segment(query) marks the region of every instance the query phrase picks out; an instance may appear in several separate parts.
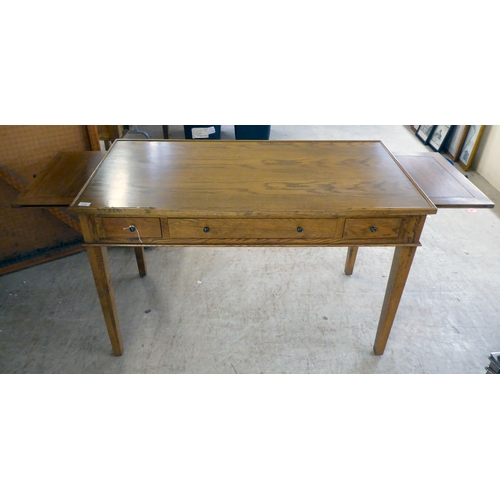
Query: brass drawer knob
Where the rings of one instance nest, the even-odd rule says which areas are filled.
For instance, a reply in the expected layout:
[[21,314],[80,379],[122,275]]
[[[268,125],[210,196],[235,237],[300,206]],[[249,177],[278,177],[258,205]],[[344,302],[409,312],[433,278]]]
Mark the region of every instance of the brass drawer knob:
[[377,229],[375,226],[371,226],[370,229],[371,232],[374,233],[378,230]]
[[205,226],[203,229],[204,232],[207,233],[211,230],[210,229],[208,226]]
[[303,230],[303,228],[299,226],[298,228],[297,226],[297,232],[301,233]]

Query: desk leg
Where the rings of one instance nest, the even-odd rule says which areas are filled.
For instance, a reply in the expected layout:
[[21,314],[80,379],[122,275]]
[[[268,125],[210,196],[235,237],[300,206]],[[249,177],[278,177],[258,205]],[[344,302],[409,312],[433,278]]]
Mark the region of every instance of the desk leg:
[[374,345],[374,353],[377,355],[383,355],[384,351],[398,307],[417,247],[396,247],[389,278]]
[[143,277],[147,275],[145,256],[144,247],[134,247],[137,262],[139,273],[140,276]]
[[347,257],[345,265],[345,274],[348,275],[352,275],[358,250],[358,247],[349,247],[348,250]]
[[87,251],[98,294],[111,343],[114,356],[119,356],[123,354],[123,347],[121,333],[118,321],[113,287],[111,281],[110,276],[108,256],[106,247],[96,247],[87,247]]

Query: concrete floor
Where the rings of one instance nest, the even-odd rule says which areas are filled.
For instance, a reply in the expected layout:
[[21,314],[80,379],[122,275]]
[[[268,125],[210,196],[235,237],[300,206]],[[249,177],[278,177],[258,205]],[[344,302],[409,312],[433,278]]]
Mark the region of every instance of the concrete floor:
[[[393,252],[390,248],[360,249],[354,274],[348,277],[343,274],[346,248],[158,248],[147,250],[148,277],[138,277],[133,250],[113,247],[109,252],[125,349],[123,357],[113,356],[85,252],[0,277],[0,373],[473,373],[484,374],[490,352],[500,350],[500,312],[497,301],[500,290],[500,193],[475,172],[469,172],[469,178],[497,204],[494,210],[483,209],[471,214],[464,209],[440,210],[428,219],[384,356],[373,356],[372,348]],[[271,139],[382,139],[393,152],[429,151],[406,126],[272,126]],[[155,138],[162,138],[161,126],[138,126]],[[170,138],[183,138],[182,126],[171,126]],[[223,126],[222,139],[234,139],[233,127]]]

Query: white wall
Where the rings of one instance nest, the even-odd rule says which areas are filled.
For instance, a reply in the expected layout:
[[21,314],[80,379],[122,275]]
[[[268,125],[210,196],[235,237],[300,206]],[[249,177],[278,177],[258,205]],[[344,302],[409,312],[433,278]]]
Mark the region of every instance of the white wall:
[[479,174],[498,190],[500,190],[500,127],[498,124],[493,126],[485,126],[483,134],[472,162],[471,168],[475,169]]

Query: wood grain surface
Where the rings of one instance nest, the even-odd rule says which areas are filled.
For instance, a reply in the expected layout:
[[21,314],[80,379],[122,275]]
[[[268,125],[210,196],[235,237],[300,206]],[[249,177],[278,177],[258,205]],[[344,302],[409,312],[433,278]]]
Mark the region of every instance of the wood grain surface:
[[435,213],[436,209],[414,182],[380,141],[173,141],[117,140],[95,174],[72,205],[78,213],[125,213],[129,215],[158,215],[183,218],[214,217],[334,217],[340,215],[380,215],[382,211],[387,214],[411,215]]
[[104,156],[105,152],[89,151],[82,151],[78,152],[59,152],[29,185],[13,204],[15,206],[70,206],[82,187],[92,174]]
[[494,208],[494,203],[439,153],[419,153],[414,155],[402,154],[395,154],[398,160],[415,181],[438,208]]

